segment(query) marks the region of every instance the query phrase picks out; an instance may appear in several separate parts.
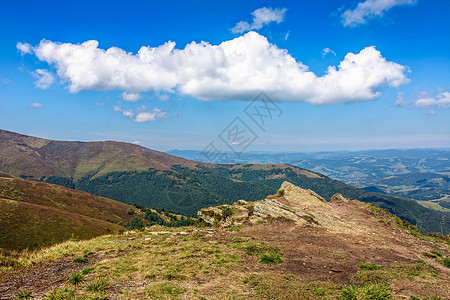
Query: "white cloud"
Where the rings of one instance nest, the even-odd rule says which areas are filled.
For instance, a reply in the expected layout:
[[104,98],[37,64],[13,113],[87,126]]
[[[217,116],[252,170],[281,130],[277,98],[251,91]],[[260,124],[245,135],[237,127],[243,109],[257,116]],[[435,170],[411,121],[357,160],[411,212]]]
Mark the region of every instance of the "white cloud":
[[122,94],[122,98],[126,101],[130,102],[134,102],[138,101],[141,97],[142,96],[138,93],[131,93],[123,92]]
[[22,54],[20,55],[31,54],[32,52],[32,48],[30,44],[26,43],[24,43],[18,42],[16,45],[17,50]]
[[149,121],[162,120],[166,118],[167,113],[157,108],[155,108],[150,112],[141,112],[136,115],[135,121],[138,122],[145,122]]
[[158,93],[157,96],[157,98],[161,101],[166,101],[170,99],[170,95],[166,94],[162,94]]
[[415,106],[421,108],[432,108],[449,109],[450,107],[450,92],[441,92],[443,93],[439,93],[436,97],[422,97],[418,98],[415,102]]
[[133,110],[129,109],[127,110],[123,110],[121,106],[119,105],[115,105],[113,109],[114,111],[122,113],[123,115],[131,119],[133,118],[135,114]]
[[48,70],[42,69],[37,69],[34,73],[33,71],[33,76],[37,79],[35,82],[35,86],[42,89],[46,89],[50,87],[54,82],[54,77]]
[[169,42],[157,47],[142,47],[136,55],[118,48],[100,49],[97,41],[89,41],[82,44],[58,43],[44,40],[32,50],[40,60],[54,66],[59,77],[68,84],[71,92],[75,93],[82,90],[110,90],[119,89],[135,93],[147,91],[185,94],[204,100],[251,100],[263,90],[276,101],[304,101],[316,104],[326,104],[370,100],[379,96],[379,89],[385,86],[396,87],[409,81],[405,75],[407,68],[394,62],[387,61],[375,47],[367,47],[356,54],[349,52],[337,67],[333,66],[328,67],[326,74],[320,77],[310,71],[307,66],[293,58],[287,51],[268,42],[267,38],[252,31],[241,36],[214,46],[206,42],[188,44],[184,49],[175,49],[175,43]]
[[42,103],[38,103],[36,102],[29,105],[31,106],[29,107],[34,108],[39,108],[43,107],[43,104]]
[[405,5],[414,5],[418,0],[368,0],[359,3],[355,9],[345,11],[342,15],[342,22],[344,26],[356,26],[360,24],[366,24],[367,20],[378,16],[381,17],[387,11],[392,8],[396,6]]
[[332,54],[335,56],[336,56],[336,53],[332,50],[329,48],[324,48],[322,51],[322,57],[325,57],[326,55],[331,53]]
[[100,106],[104,106],[107,104],[104,102],[95,102],[95,105]]
[[131,143],[138,145],[142,143],[141,141],[135,141]]
[[286,8],[277,8],[273,9],[270,7],[262,7],[252,12],[253,18],[251,23],[245,21],[241,21],[236,24],[231,30],[232,32],[237,34],[241,34],[248,31],[261,29],[263,26],[268,24],[272,22],[280,23],[284,21],[285,14],[287,10]]
[[121,106],[120,105],[116,105],[115,107],[114,105],[114,111],[122,113],[124,116],[136,122],[143,122],[152,121],[163,120],[167,117],[167,113],[156,107],[151,111],[150,112],[146,111],[147,107],[143,105],[134,110],[133,109],[123,110]]

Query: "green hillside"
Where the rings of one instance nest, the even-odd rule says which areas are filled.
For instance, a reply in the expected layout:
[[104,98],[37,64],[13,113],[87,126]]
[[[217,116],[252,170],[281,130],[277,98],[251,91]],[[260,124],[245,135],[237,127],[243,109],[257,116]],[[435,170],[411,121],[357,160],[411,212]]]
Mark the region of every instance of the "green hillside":
[[302,187],[314,190],[328,199],[335,193],[342,193],[345,197],[372,203],[380,207],[389,209],[393,213],[417,226],[424,232],[441,232],[447,234],[450,230],[450,217],[447,213],[429,210],[413,201],[366,191],[301,168],[283,164],[266,164],[214,165],[187,160],[132,144],[107,141],[103,142],[68,142],[54,141],[31,137],[0,130],[0,170],[17,176],[56,184],[127,203],[135,203],[146,206],[170,209],[186,214],[194,214],[203,207],[233,202],[242,199],[254,201],[274,193],[283,181],[287,180]]
[[443,234],[448,234],[450,229],[449,217],[442,219],[444,215],[448,216],[449,214],[428,209],[413,201],[376,193],[368,192],[316,173],[296,167],[287,165],[247,165],[203,167],[199,166],[194,169],[177,166],[173,166],[171,170],[151,170],[143,172],[117,172],[95,177],[85,177],[77,181],[64,178],[52,177],[44,179],[52,183],[69,185],[79,190],[129,203],[136,203],[151,207],[159,207],[171,209],[187,214],[195,214],[200,208],[222,204],[229,204],[241,199],[252,201],[258,200],[276,192],[282,182],[286,180],[303,188],[312,189],[329,200],[335,193],[340,193],[345,197],[371,203],[386,209],[413,224],[417,225],[424,232],[441,232],[441,221]]

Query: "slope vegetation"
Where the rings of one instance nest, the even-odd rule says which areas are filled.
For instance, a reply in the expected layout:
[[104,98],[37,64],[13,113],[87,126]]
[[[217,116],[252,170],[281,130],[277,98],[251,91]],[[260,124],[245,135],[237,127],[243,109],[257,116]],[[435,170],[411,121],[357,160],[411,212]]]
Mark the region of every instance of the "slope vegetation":
[[31,249],[44,246],[74,238],[84,239],[124,229],[123,225],[133,217],[127,213],[132,206],[109,199],[51,184],[26,180],[1,173],[0,178],[0,248],[9,249]]

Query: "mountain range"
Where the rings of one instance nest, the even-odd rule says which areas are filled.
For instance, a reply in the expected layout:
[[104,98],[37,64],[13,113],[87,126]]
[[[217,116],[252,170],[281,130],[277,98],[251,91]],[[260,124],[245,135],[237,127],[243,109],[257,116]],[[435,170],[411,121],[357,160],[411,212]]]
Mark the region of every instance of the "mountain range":
[[410,200],[373,192],[369,192],[330,178],[325,175],[287,164],[233,164],[223,165],[192,161],[132,144],[107,141],[103,142],[71,142],[55,141],[27,136],[7,131],[0,130],[0,170],[16,176],[60,185],[126,203],[134,203],[148,207],[171,209],[184,214],[192,215],[202,208],[213,205],[229,204],[241,199],[252,201],[258,200],[276,192],[283,181],[287,180],[303,188],[314,190],[327,199],[340,192],[344,197],[372,203],[388,210],[420,228],[424,232],[440,232],[446,235],[450,229],[450,217],[443,217],[449,214],[428,209]]

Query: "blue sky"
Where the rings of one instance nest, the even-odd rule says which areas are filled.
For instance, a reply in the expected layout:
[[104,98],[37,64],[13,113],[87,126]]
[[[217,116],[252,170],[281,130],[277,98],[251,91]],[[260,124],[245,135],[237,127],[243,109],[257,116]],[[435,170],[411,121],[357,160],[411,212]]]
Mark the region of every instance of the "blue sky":
[[[450,1],[383,0],[334,1],[170,1],[88,1],[0,1],[0,128],[31,135],[60,140],[113,140],[138,143],[157,150],[184,149],[202,149],[212,142],[217,149],[234,150],[235,141],[220,139],[219,135],[237,116],[257,137],[245,150],[288,151],[350,150],[383,148],[450,147]],[[244,110],[261,91],[276,103],[282,112],[267,120],[263,129],[250,119]]]

